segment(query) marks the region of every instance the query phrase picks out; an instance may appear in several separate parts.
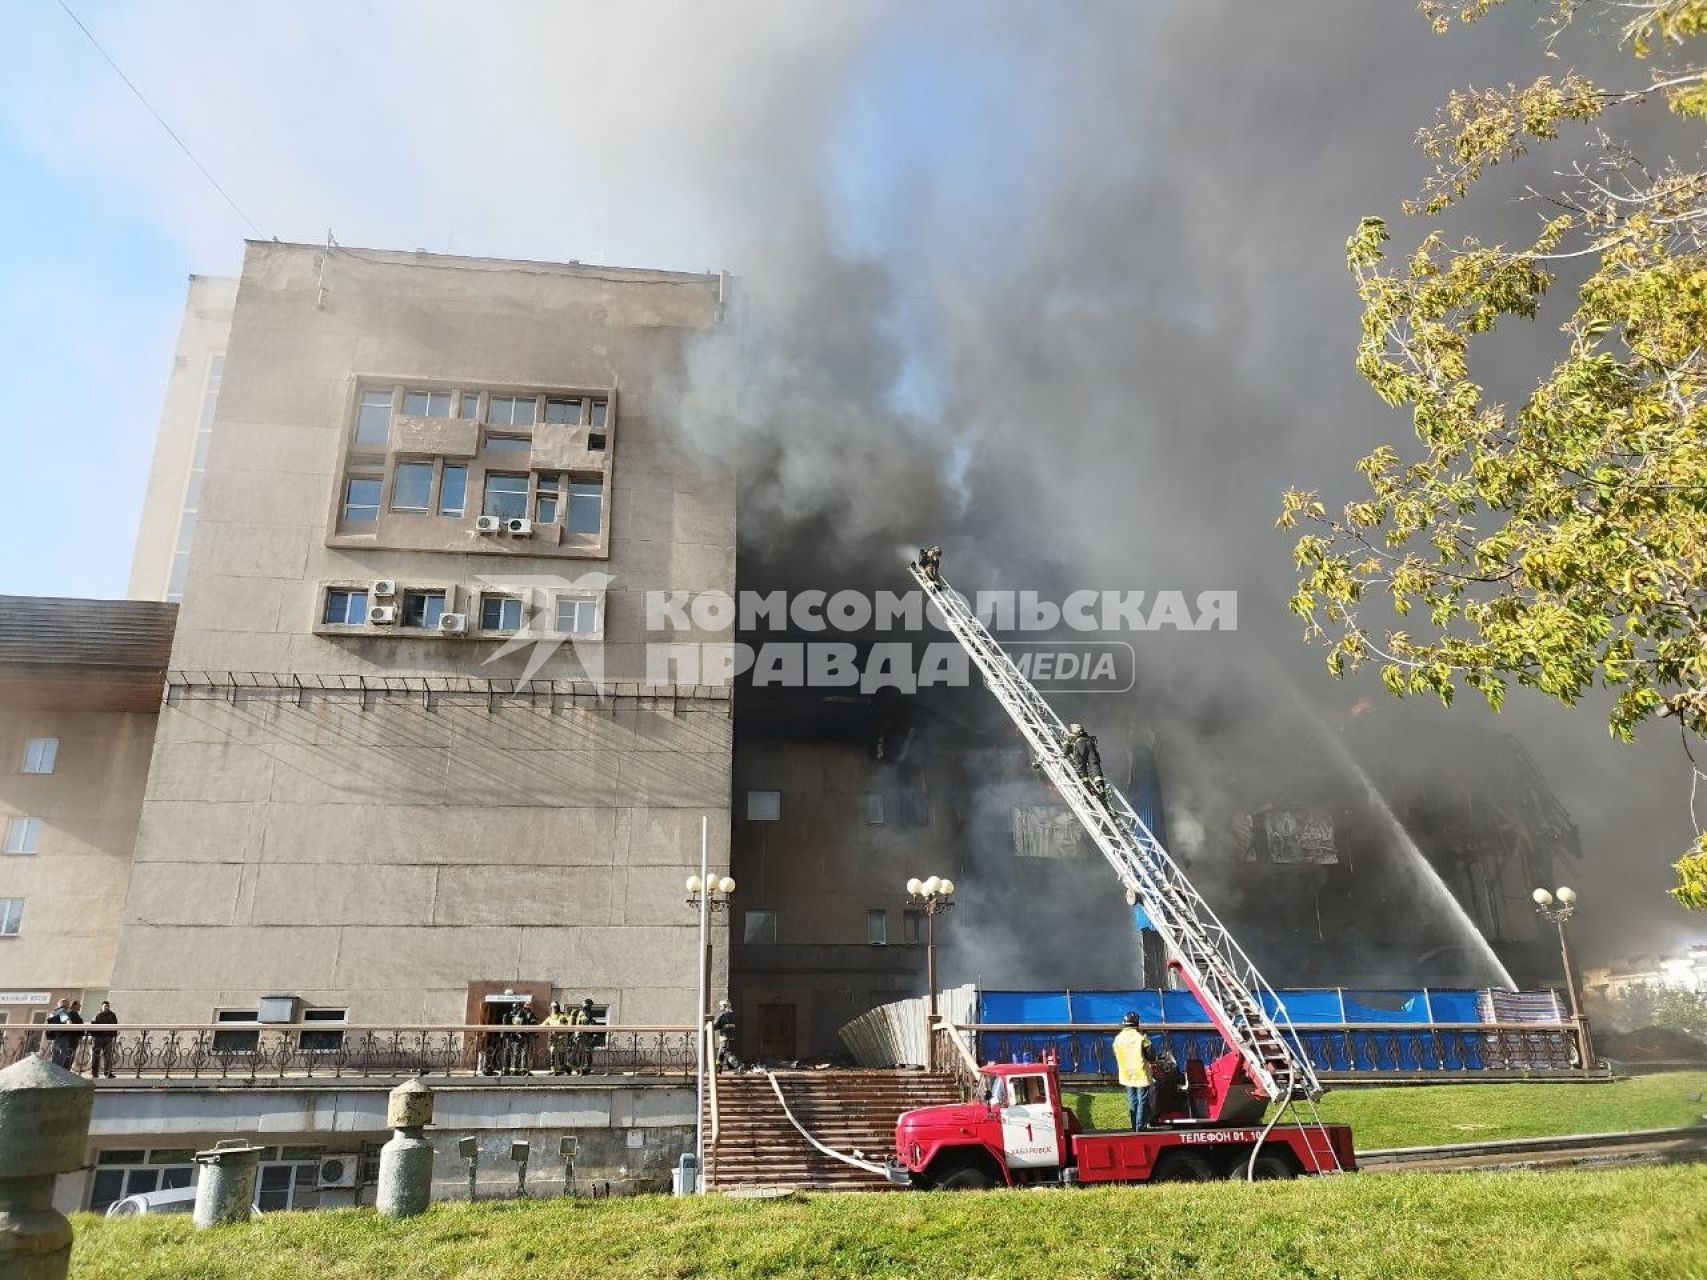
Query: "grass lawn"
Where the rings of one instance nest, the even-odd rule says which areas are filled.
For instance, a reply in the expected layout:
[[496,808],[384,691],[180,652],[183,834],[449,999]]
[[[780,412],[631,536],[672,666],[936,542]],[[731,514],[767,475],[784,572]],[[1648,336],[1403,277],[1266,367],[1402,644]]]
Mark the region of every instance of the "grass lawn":
[[1089,1190],[818,1196],[775,1202],[664,1198],[441,1205],[409,1223],[390,1223],[364,1210],[274,1214],[253,1224],[196,1233],[186,1217],[77,1219],[72,1280],[516,1280],[555,1277],[619,1280],[696,1276],[876,1280],[889,1277],[1112,1278],[1279,1280],[1583,1280],[1702,1280],[1707,1277],[1707,1165],[1594,1171],[1358,1176],[1251,1185],[1227,1183]]
[[[1604,1084],[1485,1084],[1343,1089],[1326,1095],[1319,1105],[1324,1119],[1352,1124],[1357,1147],[1361,1150],[1537,1136],[1673,1127],[1695,1123],[1707,1112],[1707,1070],[1648,1075]],[[1093,1129],[1123,1129],[1128,1126],[1124,1094],[1107,1091],[1081,1091],[1067,1096],[1083,1122]]]

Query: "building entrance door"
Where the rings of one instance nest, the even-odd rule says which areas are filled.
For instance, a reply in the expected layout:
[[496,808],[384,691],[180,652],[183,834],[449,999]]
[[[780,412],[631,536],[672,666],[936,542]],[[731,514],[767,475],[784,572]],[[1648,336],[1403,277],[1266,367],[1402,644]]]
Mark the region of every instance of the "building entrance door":
[[760,1004],[758,1008],[757,1026],[758,1032],[758,1055],[761,1060],[792,1060],[796,1055],[796,1007],[792,1004]]

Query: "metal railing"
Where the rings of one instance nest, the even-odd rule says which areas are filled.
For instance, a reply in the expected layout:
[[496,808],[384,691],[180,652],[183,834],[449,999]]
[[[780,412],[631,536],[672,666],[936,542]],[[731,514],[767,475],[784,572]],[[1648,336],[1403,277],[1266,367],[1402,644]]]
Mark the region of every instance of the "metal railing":
[[502,1082],[555,1075],[678,1077],[692,1080],[695,1068],[695,1029],[690,1026],[543,1026],[513,1027],[219,1023],[108,1026],[0,1026],[0,1067],[35,1054],[102,1081],[239,1081],[252,1083],[327,1078],[461,1077]]
[[[1572,1077],[1605,1073],[1598,1063],[1585,1074],[1580,1026],[1570,1023],[1344,1023],[1295,1026],[1290,1033],[1322,1078],[1342,1082],[1363,1079],[1500,1079],[1545,1076]],[[1116,1069],[1111,1041],[1119,1026],[1081,1024],[967,1024],[960,1029],[974,1034],[981,1062],[1042,1061],[1051,1054],[1065,1077],[1112,1078]],[[1182,1063],[1191,1059],[1212,1060],[1227,1050],[1215,1027],[1149,1024],[1140,1028]]]

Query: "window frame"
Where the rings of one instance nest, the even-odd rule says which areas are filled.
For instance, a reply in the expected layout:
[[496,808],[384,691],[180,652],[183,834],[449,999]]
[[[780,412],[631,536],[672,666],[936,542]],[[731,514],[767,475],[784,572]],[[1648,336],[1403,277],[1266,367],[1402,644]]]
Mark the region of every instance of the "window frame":
[[[328,586],[326,590],[321,612],[321,625],[353,627],[367,625],[370,605],[368,588],[338,586]],[[344,618],[340,620],[331,617],[333,597],[344,596]],[[359,597],[361,602],[359,618],[353,619],[349,617],[351,601]]]
[[[397,412],[398,402],[398,390],[397,386],[383,387],[361,387],[357,395],[355,416],[351,431],[351,448],[364,452],[384,452],[389,446],[391,426]],[[366,410],[379,408],[379,399],[384,396],[386,417],[383,435],[377,440],[363,439],[363,421]]]
[[[340,501],[338,522],[340,529],[350,526],[362,526],[368,529],[377,528],[383,507],[385,494],[384,476],[365,473],[346,474]],[[370,483],[375,486],[373,504],[354,504],[351,500],[351,487],[358,483]],[[371,519],[351,519],[351,510],[373,511]]]
[[[470,467],[465,463],[454,463],[446,461],[441,463],[439,467],[436,501],[433,508],[439,517],[460,518],[466,517]],[[454,471],[462,476],[460,500],[458,506],[454,509],[447,508],[445,496],[447,479]]]
[[[434,496],[438,469],[434,461],[413,458],[395,461],[392,467],[388,511],[392,513],[419,515],[430,515],[434,507]],[[421,493],[421,506],[399,506],[399,481],[406,468],[411,476],[425,471],[425,486]]]
[[[602,477],[577,479],[572,473],[569,477],[563,512],[563,527],[565,536],[601,538],[604,531],[605,509],[604,481]],[[589,501],[596,502],[597,518],[592,529],[577,528],[576,513],[578,507],[584,507]]]
[[[555,524],[562,509],[562,473],[548,472],[535,473],[533,485],[535,518],[538,524]],[[550,506],[550,514],[546,514],[548,502]]]
[[42,776],[51,775],[55,772],[60,739],[56,736],[48,737],[31,737],[26,739],[24,757],[21,772],[25,774]]
[[[749,788],[746,793],[745,820],[749,822],[780,822],[782,818],[782,792],[778,789],[759,789]],[[756,802],[759,797],[775,797],[774,806]],[[756,811],[758,809],[775,809],[768,814]]]
[[[510,634],[521,630],[527,620],[525,602],[520,596],[503,592],[482,592],[480,598],[479,626],[482,631]],[[488,604],[499,606],[499,621],[496,625],[487,622],[487,612]],[[517,619],[513,626],[504,623],[503,618],[509,605],[514,605]]]
[[872,946],[888,946],[888,913],[886,908],[868,908],[866,914],[866,943]]
[[[519,472],[486,470],[482,476],[481,514],[497,517],[503,519],[527,518],[531,493],[531,472]],[[514,511],[492,510],[493,481],[506,481],[520,480],[519,508]]]
[[863,817],[865,825],[884,826],[886,819],[884,797],[882,791],[868,791],[863,794]]
[[[406,416],[418,417],[425,419],[440,419],[447,420],[452,419],[453,391],[446,389],[422,388],[412,388],[405,386],[402,395],[401,413]],[[426,411],[419,412],[409,407],[411,397],[426,397]],[[443,397],[445,411],[441,413],[431,412],[435,397]]]
[[[486,395],[485,415],[481,420],[484,424],[493,426],[531,429],[539,422],[540,397],[537,392],[532,395],[516,392],[497,392]],[[517,407],[525,404],[532,405],[526,422],[518,422],[515,415]],[[494,417],[495,408],[501,401],[508,406],[509,416],[501,419]]]
[[25,897],[0,897],[0,938],[11,938],[20,936],[22,921],[27,901]]
[[[602,630],[601,603],[598,596],[585,593],[564,592],[553,596],[553,634],[563,636],[589,638],[600,636]],[[563,626],[566,605],[573,606],[575,626],[567,628]],[[585,629],[580,628],[583,608],[590,609],[592,626]]]
[[[260,1028],[258,1007],[241,1009],[215,1009],[214,1024],[239,1024],[226,1031],[214,1031],[210,1039],[209,1048],[212,1053],[253,1054],[258,1052]],[[239,1038],[240,1043],[233,1043],[233,1037]]]
[[[774,909],[744,909],[742,919],[742,945],[768,946],[777,944],[779,931],[779,913]],[[754,925],[760,926],[756,931]],[[754,936],[755,932],[762,936]]]
[[925,911],[912,908],[903,908],[901,946],[916,946],[923,945],[925,938]]
[[[420,587],[400,589],[398,595],[398,611],[397,624],[401,629],[428,631],[437,631],[440,619],[449,609],[449,591],[445,588]],[[413,598],[421,601],[420,622],[411,622],[410,617],[410,602]],[[432,607],[436,602],[437,606],[436,614]]]
[[7,817],[0,840],[0,854],[7,856],[36,856],[39,851],[39,843],[43,822],[39,815],[15,814]]
[[[303,1009],[297,1035],[297,1048],[299,1052],[312,1053],[340,1053],[344,1047],[344,1030],[348,1023],[348,1008],[328,1008]],[[311,1036],[336,1037],[335,1042],[329,1039],[324,1042],[307,1040]]]

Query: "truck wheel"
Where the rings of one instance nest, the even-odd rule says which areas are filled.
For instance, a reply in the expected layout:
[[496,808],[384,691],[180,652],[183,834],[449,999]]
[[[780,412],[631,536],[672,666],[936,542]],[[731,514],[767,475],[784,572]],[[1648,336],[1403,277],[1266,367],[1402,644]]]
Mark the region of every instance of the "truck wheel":
[[1174,1151],[1163,1157],[1150,1181],[1157,1182],[1201,1182],[1218,1180],[1217,1168],[1205,1156],[1194,1153]]
[[974,1166],[958,1169],[942,1178],[936,1185],[941,1190],[982,1190],[990,1188],[993,1184],[993,1180],[987,1172]]
[[1253,1180],[1279,1180],[1290,1179],[1296,1176],[1295,1170],[1290,1160],[1279,1154],[1265,1153],[1258,1155],[1252,1169],[1248,1156],[1238,1158],[1233,1162],[1228,1175],[1231,1180],[1244,1181],[1249,1167]]

